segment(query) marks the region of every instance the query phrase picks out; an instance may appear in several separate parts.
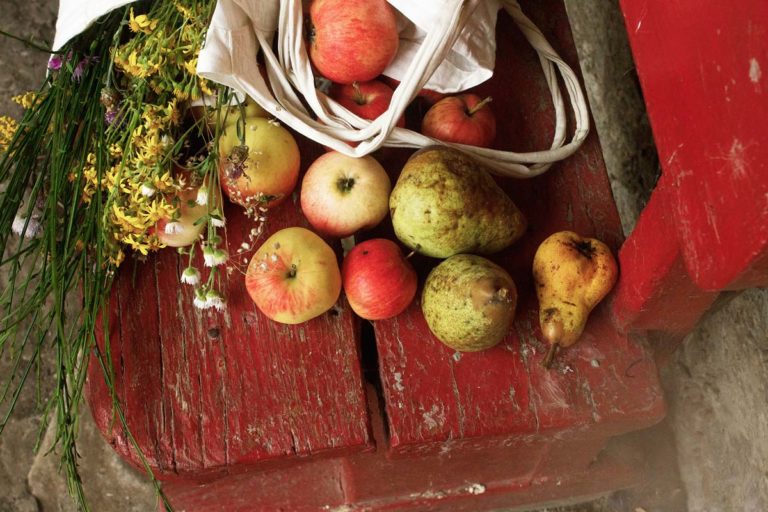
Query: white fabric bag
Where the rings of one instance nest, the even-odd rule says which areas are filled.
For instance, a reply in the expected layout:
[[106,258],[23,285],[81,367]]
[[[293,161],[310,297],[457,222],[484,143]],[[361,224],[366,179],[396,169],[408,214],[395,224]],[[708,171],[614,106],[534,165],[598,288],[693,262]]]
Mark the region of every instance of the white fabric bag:
[[[585,98],[575,74],[559,57],[538,29],[524,14],[516,0],[388,0],[398,12],[401,41],[399,53],[384,73],[401,81],[394,94],[389,109],[375,121],[363,120],[317,90],[303,39],[302,0],[218,0],[205,45],[200,55],[197,69],[200,75],[230,87],[253,98],[283,123],[313,140],[351,156],[364,156],[384,145],[416,148],[434,144],[447,144],[412,131],[395,126],[408,104],[424,86],[441,92],[455,92],[469,88],[490,78],[495,62],[495,42],[494,31],[497,12],[502,7],[509,13],[539,56],[555,109],[556,126],[551,148],[534,152],[516,153],[456,144],[448,144],[472,155],[502,175],[523,178],[542,174],[553,163],[574,154],[589,132],[589,119]],[[60,0],[54,51],[101,16],[135,0]],[[575,121],[575,132],[566,143],[566,109],[557,74],[562,77]],[[264,51],[269,87],[256,64],[258,51]],[[278,37],[277,54],[271,50],[274,36]],[[308,111],[299,99],[299,94],[310,104]],[[348,145],[347,141],[360,142],[355,148]]]
[[[219,0],[197,68],[200,75],[228,86],[253,98],[274,116],[296,131],[321,144],[351,156],[364,156],[383,146],[418,148],[435,144],[445,144],[470,154],[500,175],[522,178],[540,175],[555,162],[572,155],[581,145],[589,132],[589,119],[585,98],[575,74],[557,54],[534,24],[526,17],[516,0],[422,0],[418,3],[405,0],[389,0],[393,5],[408,4],[422,14],[428,11],[428,22],[417,20],[423,27],[411,30],[419,37],[406,46],[407,59],[397,59],[388,71],[401,81],[394,93],[388,110],[374,121],[363,120],[317,90],[303,38],[302,0]],[[430,88],[446,91],[454,91],[486,79],[483,70],[494,62],[486,56],[495,53],[495,41],[478,40],[476,31],[468,28],[471,22],[493,27],[499,4],[509,13],[539,56],[555,108],[556,126],[551,148],[535,152],[517,153],[442,142],[413,131],[395,126],[408,104],[431,79]],[[461,44],[475,51],[464,50],[478,65],[467,74],[470,78],[464,83],[450,68],[450,51],[461,51]],[[566,143],[566,110],[556,73],[562,77],[575,118],[575,132]],[[257,53],[263,51],[269,87],[257,64]],[[346,142],[360,142],[354,148]],[[275,35],[277,51],[272,50]],[[487,38],[490,32],[478,32]],[[300,95],[310,107],[305,108]]]
[[137,0],[60,0],[56,26],[56,31],[52,50],[57,51],[67,42],[72,38],[81,33],[99,18],[115,9],[133,2]]

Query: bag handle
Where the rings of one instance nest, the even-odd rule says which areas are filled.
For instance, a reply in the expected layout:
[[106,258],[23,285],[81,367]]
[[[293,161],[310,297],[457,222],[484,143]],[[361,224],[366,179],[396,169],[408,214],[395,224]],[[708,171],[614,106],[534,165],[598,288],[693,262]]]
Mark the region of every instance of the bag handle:
[[[538,54],[554,106],[556,123],[552,143],[549,148],[541,151],[518,153],[443,142],[408,129],[396,127],[397,121],[445,57],[481,0],[455,0],[442,10],[433,30],[429,31],[409,67],[409,71],[395,90],[388,110],[374,121],[361,119],[318,90],[303,39],[303,12],[301,0],[279,0],[277,54],[272,49],[273,31],[254,30],[256,41],[264,55],[269,86],[256,65],[241,67],[226,83],[252,97],[274,116],[293,129],[319,143],[350,156],[364,156],[383,146],[416,148],[437,144],[449,145],[469,154],[489,167],[492,172],[505,177],[528,178],[542,174],[554,163],[564,159],[576,152],[589,133],[589,115],[585,97],[576,74],[559,56],[536,26],[524,13],[516,0],[502,0],[501,4]],[[574,134],[567,140],[567,119],[565,102],[557,75],[562,78],[575,122]],[[354,148],[346,142],[359,142]]]

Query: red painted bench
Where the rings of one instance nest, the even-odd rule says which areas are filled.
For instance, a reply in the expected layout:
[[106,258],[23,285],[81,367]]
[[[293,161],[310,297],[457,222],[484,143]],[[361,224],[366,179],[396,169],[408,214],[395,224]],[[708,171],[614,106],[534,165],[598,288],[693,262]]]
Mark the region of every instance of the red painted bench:
[[612,305],[619,327],[658,332],[663,343],[658,345],[662,359],[667,357],[722,291],[768,285],[768,149],[765,125],[768,106],[768,4],[758,0],[708,6],[704,14],[698,1],[675,2],[622,0],[622,8],[663,171],[663,174],[635,229],[620,251],[622,274]]
[[[529,220],[530,229],[520,242],[492,259],[509,269],[518,286],[520,303],[512,332],[499,346],[481,353],[461,354],[450,351],[430,334],[416,304],[395,320],[376,322],[372,330],[355,319],[342,298],[338,309],[300,326],[288,327],[264,319],[248,298],[238,270],[227,278],[228,309],[223,314],[193,311],[191,290],[178,283],[184,263],[174,251],[165,251],[133,269],[128,264],[116,282],[110,321],[110,352],[117,388],[135,439],[178,510],[199,511],[310,510],[483,510],[589,496],[635,484],[640,476],[632,449],[605,450],[609,438],[658,423],[666,411],[653,354],[645,343],[625,334],[630,328],[656,328],[641,322],[647,302],[663,295],[632,251],[635,234],[621,251],[623,275],[611,309],[606,302],[595,311],[579,344],[561,353],[552,371],[539,366],[546,348],[540,337],[530,268],[536,245],[555,230],[570,229],[602,239],[618,252],[623,240],[596,134],[592,133],[580,151],[539,178],[523,181],[499,180]],[[500,21],[497,76],[479,91],[493,95],[500,122],[498,141],[503,148],[525,151],[548,146],[554,126],[552,105],[536,56],[505,14]],[[97,362],[90,367],[88,399],[99,428],[118,452],[138,467],[138,456],[116,420]],[[525,1],[522,6],[574,70],[579,69],[567,19],[560,0]],[[303,223],[296,199],[271,212],[268,232]],[[245,219],[232,207],[228,213],[228,244],[234,253],[245,230]],[[395,178],[409,152],[385,148],[375,155]],[[323,150],[305,139],[301,143],[304,168]],[[436,261],[415,257],[422,276]],[[677,261],[657,243],[659,260]],[[369,236],[391,235],[391,226],[381,226]],[[658,232],[672,234],[674,226],[665,222]],[[692,323],[682,322],[674,327],[689,330]],[[701,308],[711,299],[703,292]]]

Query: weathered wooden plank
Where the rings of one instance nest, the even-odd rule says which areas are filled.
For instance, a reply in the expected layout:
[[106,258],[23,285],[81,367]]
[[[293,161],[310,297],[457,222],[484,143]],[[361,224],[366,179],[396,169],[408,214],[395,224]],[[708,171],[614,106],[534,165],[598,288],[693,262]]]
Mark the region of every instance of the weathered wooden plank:
[[659,331],[667,333],[689,333],[717,296],[718,292],[701,290],[693,281],[685,267],[676,225],[677,221],[673,206],[677,199],[674,183],[675,179],[672,174],[663,174],[648,204],[642,213],[633,232],[621,248],[619,258],[622,276],[617,285],[611,305],[611,310],[617,324],[623,329],[631,329],[639,331]]
[[765,122],[768,112],[768,4],[761,0],[712,4],[704,14],[698,1],[667,2],[659,0],[638,1],[622,0],[622,7],[663,171],[672,178],[677,197],[668,207],[676,214],[675,224],[685,265],[694,283],[704,290],[738,289],[768,284],[768,148],[765,143]]
[[[129,262],[118,277],[112,343],[120,349],[113,354],[116,376],[126,383],[119,395],[126,411],[132,433],[153,467],[163,476],[178,474],[201,474],[237,466],[247,467],[265,462],[330,453],[341,453],[370,448],[369,426],[359,359],[359,324],[342,298],[338,309],[299,326],[284,326],[265,318],[250,300],[244,287],[242,265],[221,277],[221,286],[229,301],[226,312],[194,310],[192,288],[178,282],[188,258],[169,248],[137,266],[133,282]],[[110,406],[102,380],[93,376],[89,395],[92,408],[106,437],[120,448],[127,444],[121,429],[109,429]],[[298,206],[296,196],[271,212],[266,236],[286,226],[306,225]],[[229,253],[234,256],[251,224],[234,205],[227,210]],[[314,145],[304,144],[305,165],[321,150]],[[125,447],[120,451],[138,465],[137,454]],[[199,255],[196,266],[203,268]]]
[[[596,440],[654,423],[664,415],[664,407],[655,367],[645,348],[617,332],[603,307],[593,314],[582,341],[562,353],[555,370],[544,370],[539,364],[546,350],[538,329],[537,305],[532,285],[531,264],[537,245],[552,232],[567,228],[603,240],[616,251],[623,237],[596,135],[592,133],[578,154],[554,166],[548,173],[536,179],[524,181],[504,180],[498,181],[529,219],[529,230],[518,244],[490,258],[508,269],[518,286],[520,304],[513,330],[500,345],[485,352],[458,354],[445,347],[428,331],[417,303],[394,320],[375,322],[392,451],[398,454],[423,453],[449,449],[459,440],[501,438],[542,442],[555,436]],[[506,117],[499,125],[497,144],[505,149],[528,150],[548,145],[554,128],[554,113],[537,58],[514,26],[502,14],[498,28],[499,61],[494,78],[479,88],[481,96],[492,95],[494,109]],[[578,68],[567,20],[561,2],[527,2],[522,6],[571,65]],[[418,261],[424,271],[438,262],[424,259]]]

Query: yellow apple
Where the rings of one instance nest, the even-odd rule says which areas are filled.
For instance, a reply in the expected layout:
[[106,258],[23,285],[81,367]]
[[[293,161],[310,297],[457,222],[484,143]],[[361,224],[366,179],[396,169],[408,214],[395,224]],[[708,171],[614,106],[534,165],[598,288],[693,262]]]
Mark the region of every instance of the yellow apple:
[[[232,201],[247,207],[256,205],[273,206],[279,203],[292,192],[297,183],[300,163],[299,148],[292,134],[274,120],[258,117],[247,117],[244,123],[227,123],[219,141],[220,162],[219,167],[221,187]],[[242,141],[238,132],[244,137]]]

